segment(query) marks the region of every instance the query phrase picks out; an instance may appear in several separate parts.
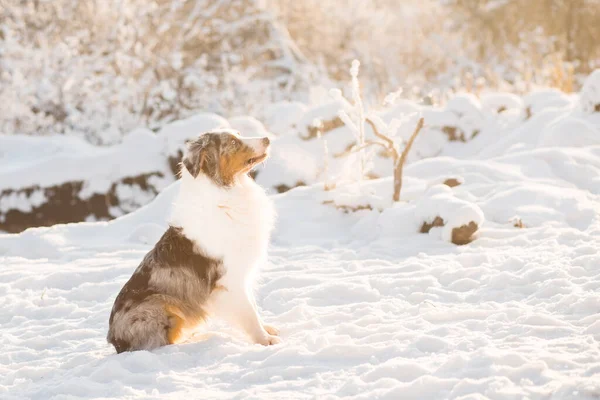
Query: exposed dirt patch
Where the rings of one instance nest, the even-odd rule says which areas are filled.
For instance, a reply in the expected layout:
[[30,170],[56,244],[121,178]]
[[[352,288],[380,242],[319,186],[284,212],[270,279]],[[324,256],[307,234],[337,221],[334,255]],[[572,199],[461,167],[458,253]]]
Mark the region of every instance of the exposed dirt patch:
[[450,187],[454,187],[458,186],[462,184],[462,182],[455,178],[448,178],[442,183]]
[[112,207],[119,207],[119,199],[117,195],[117,186],[122,185],[138,186],[143,192],[148,192],[155,196],[159,191],[150,181],[150,177],[163,177],[162,172],[153,172],[131,177],[126,177],[112,184],[109,190],[105,193],[97,193],[83,200],[80,195],[84,185],[84,181],[74,181],[44,188],[37,185],[16,190],[6,189],[0,192],[0,198],[17,195],[27,198],[37,191],[43,191],[46,202],[27,211],[11,209],[4,213],[0,212],[0,229],[10,233],[16,233],[35,226],[49,226],[61,223],[79,222],[84,221],[91,216],[99,220],[107,220],[116,217],[110,213]]
[[421,227],[420,232],[421,233],[427,233],[434,227],[440,227],[444,226],[444,222],[443,219],[438,216],[436,216],[436,218],[430,223],[426,222],[425,221]]

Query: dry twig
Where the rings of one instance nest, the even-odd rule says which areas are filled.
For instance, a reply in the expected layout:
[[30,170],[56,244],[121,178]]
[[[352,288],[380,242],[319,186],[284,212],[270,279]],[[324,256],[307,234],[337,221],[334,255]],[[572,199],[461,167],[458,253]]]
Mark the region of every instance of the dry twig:
[[394,165],[394,186],[393,201],[400,201],[400,193],[402,185],[402,179],[403,167],[406,160],[408,154],[418,134],[424,126],[424,120],[421,116],[414,131],[406,145],[400,157]]
[[385,147],[392,154],[394,169],[394,184],[393,201],[399,201],[402,184],[402,179],[403,167],[409,152],[417,136],[423,127],[424,123],[424,118],[421,117],[419,120],[415,129],[401,154],[399,154],[393,139],[379,132],[375,123],[369,119],[365,119],[370,125],[375,135],[386,143],[376,142],[368,142],[361,146],[361,149],[369,146],[375,144]]

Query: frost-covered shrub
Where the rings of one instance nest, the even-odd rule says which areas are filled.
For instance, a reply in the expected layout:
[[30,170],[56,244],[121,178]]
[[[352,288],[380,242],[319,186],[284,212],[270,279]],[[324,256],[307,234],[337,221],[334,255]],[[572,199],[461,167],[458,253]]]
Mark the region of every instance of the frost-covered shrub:
[[362,60],[362,78],[371,84],[362,95],[370,100],[375,93],[382,96],[399,87],[407,88],[421,85],[447,68],[452,62],[450,47],[459,50],[459,44],[450,29],[444,29],[444,49],[440,48],[440,38],[437,34],[441,27],[439,22],[445,10],[436,0],[373,1],[349,0],[342,2],[335,0],[268,0],[286,26],[298,46],[314,63],[323,63],[332,78],[338,81],[346,81],[347,67],[354,59]]
[[581,107],[583,112],[588,114],[595,113],[600,113],[600,69],[596,69],[591,73],[585,81],[580,94],[580,101]]
[[266,103],[287,98],[300,88],[305,88],[311,70],[282,28],[258,0],[191,0],[175,1],[115,0],[88,2],[73,0],[36,1],[8,0],[3,3],[2,25],[0,37],[0,133],[46,134],[51,133],[78,134],[95,143],[108,144],[119,141],[123,134],[139,126],[156,129],[167,122],[187,117],[201,110],[210,110],[223,114],[241,112],[246,115]]

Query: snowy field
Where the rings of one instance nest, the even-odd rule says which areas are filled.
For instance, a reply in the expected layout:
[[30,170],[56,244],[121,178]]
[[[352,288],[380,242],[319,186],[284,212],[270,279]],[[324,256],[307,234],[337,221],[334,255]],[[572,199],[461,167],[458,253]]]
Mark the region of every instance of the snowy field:
[[[280,215],[269,264],[264,267],[257,297],[267,321],[281,328],[284,344],[271,347],[251,345],[231,331],[212,326],[188,343],[149,352],[117,354],[105,341],[108,318],[114,297],[161,231],[176,187],[171,187],[145,208],[109,223],[86,223],[37,229],[0,239],[3,268],[0,274],[2,340],[0,397],[9,399],[94,398],[302,398],[481,399],[595,399],[600,395],[600,313],[599,279],[600,245],[599,196],[586,190],[586,182],[570,182],[552,173],[555,159],[596,173],[586,181],[600,178],[600,147],[587,151],[555,151],[524,154],[546,172],[540,176],[527,175],[527,167],[510,159],[487,162],[455,162],[448,160],[417,163],[407,169],[408,175],[425,174],[433,162],[461,174],[489,217],[477,240],[462,248],[430,236],[405,231],[401,213],[368,211],[346,214],[320,203],[324,193],[320,187],[300,188],[274,198]],[[515,228],[502,213],[505,204],[515,205],[528,228]],[[596,163],[584,167],[593,155]]]
[[[473,117],[467,112],[456,122],[465,134],[479,124],[466,143],[453,142],[436,149],[434,140],[423,139],[414,152],[432,151],[440,156],[413,160],[406,168],[401,202],[391,205],[391,177],[343,185],[326,192],[322,181],[273,196],[279,217],[271,245],[269,262],[262,270],[256,298],[267,322],[280,328],[283,344],[267,347],[252,345],[233,331],[214,322],[188,342],[151,351],[118,354],[105,342],[109,314],[116,294],[165,228],[178,183],[171,184],[145,207],[109,222],[92,222],[31,229],[17,235],[0,235],[0,399],[144,398],[279,399],[488,399],[600,399],[600,112],[600,91],[589,85],[587,91],[576,97],[547,92],[537,98],[489,97],[482,107],[504,107],[516,102],[514,112]],[[289,178],[291,155],[276,148],[292,149],[300,139],[275,132],[274,154],[256,180],[267,187],[275,184],[276,169]],[[447,227],[433,227],[427,235],[419,233],[420,226],[437,216],[456,227],[475,219],[480,228],[474,241],[462,247],[449,242]],[[447,122],[448,112],[419,109],[433,133],[437,116]],[[296,172],[306,172],[312,161],[302,157]],[[452,188],[439,184],[450,177],[463,183]],[[389,161],[375,161],[375,171],[389,169]],[[346,213],[336,207],[371,208]],[[331,148],[337,146],[334,131],[328,134]],[[451,107],[472,104],[462,98]],[[323,147],[317,140],[305,146]],[[274,120],[265,123],[274,132]]]

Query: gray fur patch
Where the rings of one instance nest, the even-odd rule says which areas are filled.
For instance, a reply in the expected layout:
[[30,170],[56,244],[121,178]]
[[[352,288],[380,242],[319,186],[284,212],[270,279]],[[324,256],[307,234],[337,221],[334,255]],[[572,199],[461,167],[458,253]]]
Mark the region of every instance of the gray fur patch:
[[184,236],[179,228],[170,227],[145,258],[116,298],[109,320],[109,329],[107,340],[114,345],[117,352],[150,349],[169,344],[169,331],[174,327],[171,310],[177,310],[177,315],[183,319],[187,328],[191,328],[205,317],[204,305],[223,274],[222,263],[197,252],[192,242]]

